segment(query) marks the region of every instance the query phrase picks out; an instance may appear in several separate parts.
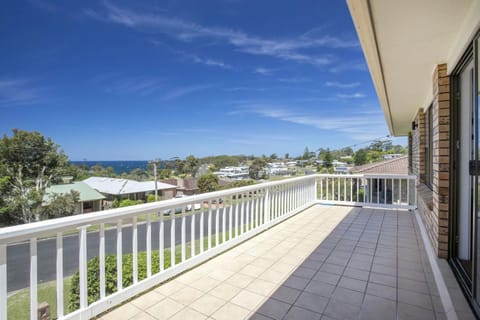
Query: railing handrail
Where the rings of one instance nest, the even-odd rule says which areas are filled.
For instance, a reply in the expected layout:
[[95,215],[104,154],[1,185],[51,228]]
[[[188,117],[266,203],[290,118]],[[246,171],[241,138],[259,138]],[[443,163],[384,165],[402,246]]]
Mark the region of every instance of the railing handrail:
[[150,203],[141,204],[133,206],[92,212],[80,215],[71,216],[19,225],[1,228],[0,231],[0,244],[20,241],[39,236],[60,231],[68,230],[91,224],[105,223],[111,221],[154,212],[158,212],[195,203],[199,203],[236,194],[259,190],[304,180],[315,179],[319,177],[330,178],[389,178],[396,179],[400,178],[412,179],[416,179],[416,175],[394,174],[314,174],[310,175],[269,182],[265,182],[248,186],[241,187],[217,191],[181,198],[176,198]]
[[310,179],[316,178],[316,174],[269,182],[265,182],[248,186],[241,187],[217,191],[180,198],[176,198],[150,203],[141,204],[127,207],[104,210],[66,217],[64,217],[8,227],[0,228],[0,244],[5,244],[25,240],[43,235],[72,229],[91,224],[97,224],[144,214],[158,212],[195,203],[199,203],[232,195],[249,192]]

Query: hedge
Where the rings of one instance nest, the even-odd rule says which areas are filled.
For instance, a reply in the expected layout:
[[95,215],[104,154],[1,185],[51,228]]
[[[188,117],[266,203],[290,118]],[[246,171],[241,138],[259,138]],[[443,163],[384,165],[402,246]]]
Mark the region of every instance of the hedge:
[[[87,277],[88,305],[100,299],[100,283],[99,258],[95,257],[87,262]],[[107,296],[117,291],[117,260],[115,254],[109,254],[105,256],[105,290]],[[71,283],[71,288],[69,298],[69,303],[68,307],[70,312],[77,310],[79,307],[80,292],[79,285],[79,273],[78,271],[72,276]],[[123,257],[122,273],[123,277],[122,284],[124,288],[133,284],[133,258],[132,254],[124,254]],[[146,256],[146,252],[138,252],[138,281],[142,280],[147,277]],[[159,251],[152,251],[152,274],[159,272]],[[164,260],[164,266],[166,270],[170,265],[170,251],[165,249]]]

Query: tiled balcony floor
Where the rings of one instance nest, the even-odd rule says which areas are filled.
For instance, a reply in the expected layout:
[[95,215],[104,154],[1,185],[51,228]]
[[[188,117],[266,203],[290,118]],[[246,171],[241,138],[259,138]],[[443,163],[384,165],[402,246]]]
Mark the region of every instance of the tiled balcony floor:
[[445,318],[415,219],[411,212],[334,206],[314,206],[198,267],[103,315],[102,319],[270,319],[440,319]]

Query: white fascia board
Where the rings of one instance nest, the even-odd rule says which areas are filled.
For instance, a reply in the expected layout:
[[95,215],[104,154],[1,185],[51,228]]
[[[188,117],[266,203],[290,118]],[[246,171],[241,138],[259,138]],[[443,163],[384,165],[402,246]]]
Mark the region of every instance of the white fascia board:
[[376,38],[368,0],[347,0],[348,7],[352,18],[362,47],[378,97],[391,135],[395,135],[394,128],[392,122],[390,108],[384,78],[381,60]]

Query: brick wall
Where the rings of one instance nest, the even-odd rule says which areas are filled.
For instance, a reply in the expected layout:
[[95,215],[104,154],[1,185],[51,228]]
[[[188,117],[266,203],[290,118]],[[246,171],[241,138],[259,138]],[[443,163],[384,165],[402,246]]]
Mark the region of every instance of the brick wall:
[[424,110],[420,109],[416,116],[415,121],[418,126],[411,134],[409,141],[411,148],[411,162],[410,173],[417,175],[419,184],[417,188],[418,198],[418,210],[421,216],[434,249],[439,257],[443,258],[447,258],[448,254],[449,190],[449,157],[450,135],[449,78],[447,74],[446,64],[437,65],[432,78],[433,89],[432,113],[433,129],[433,178],[432,191],[425,184],[425,157],[426,127],[427,125]]
[[450,153],[450,87],[449,78],[447,74],[447,67],[445,63],[436,67],[433,77],[433,125],[433,210],[434,214],[438,220],[438,253],[439,257],[446,258],[448,255],[448,235],[449,213],[449,179],[450,161],[449,157]]
[[412,166],[410,169],[410,173],[417,175],[420,184],[425,182],[425,161],[424,163],[425,155],[425,115],[423,109],[420,109],[417,114],[415,120],[417,127],[411,134],[411,152],[412,160],[410,161]]

